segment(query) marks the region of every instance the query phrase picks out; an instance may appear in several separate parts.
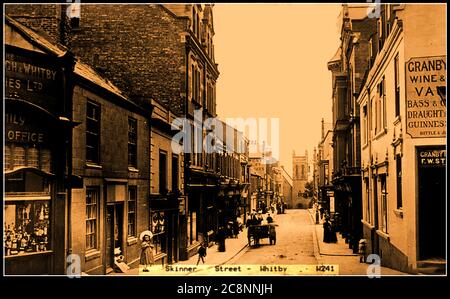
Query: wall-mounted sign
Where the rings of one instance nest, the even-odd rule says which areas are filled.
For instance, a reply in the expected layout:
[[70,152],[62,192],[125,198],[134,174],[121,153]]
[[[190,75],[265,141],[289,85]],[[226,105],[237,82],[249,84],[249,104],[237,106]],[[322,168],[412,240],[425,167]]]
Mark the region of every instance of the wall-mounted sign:
[[55,64],[55,62],[51,61],[46,57],[37,55],[30,57],[13,53],[6,53],[4,65],[5,75],[5,97],[9,98],[25,100],[33,103],[51,112],[57,114],[58,106],[61,105],[62,79],[62,72]]
[[406,133],[414,138],[427,137],[445,137],[446,135],[446,56],[436,56],[434,57],[424,57],[412,58],[405,64],[406,72]]
[[446,163],[446,150],[444,149],[419,149],[418,152],[418,161],[419,167],[445,167]]

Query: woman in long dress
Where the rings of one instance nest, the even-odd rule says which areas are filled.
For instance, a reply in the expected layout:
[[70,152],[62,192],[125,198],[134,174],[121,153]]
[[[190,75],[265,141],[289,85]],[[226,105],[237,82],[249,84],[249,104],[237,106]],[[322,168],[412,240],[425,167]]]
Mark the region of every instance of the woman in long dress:
[[146,267],[153,265],[154,263],[153,249],[154,245],[152,244],[151,239],[149,235],[144,235],[141,245],[141,249],[140,262],[141,265],[145,265],[143,271],[145,272],[149,272],[148,268]]

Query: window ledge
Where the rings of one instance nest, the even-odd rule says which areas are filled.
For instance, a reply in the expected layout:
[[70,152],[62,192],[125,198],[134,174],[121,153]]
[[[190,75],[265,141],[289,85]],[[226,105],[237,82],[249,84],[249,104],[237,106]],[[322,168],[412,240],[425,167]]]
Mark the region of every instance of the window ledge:
[[127,241],[127,245],[130,246],[136,244],[138,239],[135,237],[128,237]]
[[394,209],[394,214],[399,217],[402,218],[403,218],[403,210],[401,209]]
[[97,169],[101,169],[103,168],[102,165],[97,164],[88,162],[87,161],[85,165],[87,169],[88,168]]
[[371,229],[371,230],[374,229],[374,226],[368,222],[364,220],[361,220],[361,223]]
[[381,237],[387,240],[388,242],[390,239],[390,238],[389,234],[386,233],[380,230],[377,230],[376,233]]
[[388,132],[387,128],[385,128],[379,132],[378,133],[373,139],[374,140],[376,140],[387,134],[387,130]]
[[99,258],[101,256],[101,252],[99,250],[93,249],[95,250],[91,250],[87,252],[86,252],[85,256],[85,260],[88,261]]
[[128,167],[128,171],[131,172],[138,173],[139,171],[137,168],[133,167]]

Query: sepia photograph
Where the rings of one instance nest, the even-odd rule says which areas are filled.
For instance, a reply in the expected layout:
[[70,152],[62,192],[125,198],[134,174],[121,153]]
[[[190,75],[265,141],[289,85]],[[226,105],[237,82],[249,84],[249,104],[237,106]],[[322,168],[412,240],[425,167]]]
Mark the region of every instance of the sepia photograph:
[[[139,277],[145,280],[160,277],[319,277],[357,277],[370,278],[447,275],[446,102],[447,3],[382,3],[378,0],[353,3],[91,3],[70,0],[58,3],[3,3],[3,217],[3,277],[42,276],[80,278],[98,277]],[[265,294],[273,292],[271,283],[224,284],[217,288],[179,282],[177,294]]]

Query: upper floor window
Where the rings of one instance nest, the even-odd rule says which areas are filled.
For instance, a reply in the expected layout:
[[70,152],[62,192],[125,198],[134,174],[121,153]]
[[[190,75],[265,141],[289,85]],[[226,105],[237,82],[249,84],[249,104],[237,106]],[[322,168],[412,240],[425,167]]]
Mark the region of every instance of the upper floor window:
[[395,117],[400,116],[400,89],[399,70],[399,55],[397,54],[394,59],[394,74],[395,98]]
[[137,120],[133,118],[129,117],[128,122],[128,165],[132,167],[137,167]]
[[86,161],[97,163],[101,162],[100,161],[100,106],[92,101],[87,101],[86,120]]
[[159,156],[159,193],[162,194],[166,194],[167,192],[167,153],[163,151],[160,151]]

